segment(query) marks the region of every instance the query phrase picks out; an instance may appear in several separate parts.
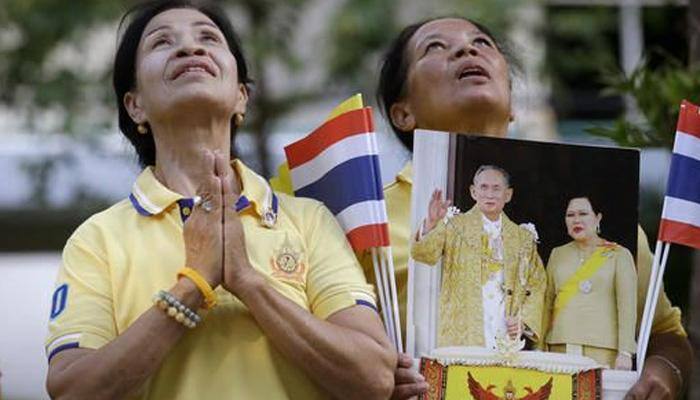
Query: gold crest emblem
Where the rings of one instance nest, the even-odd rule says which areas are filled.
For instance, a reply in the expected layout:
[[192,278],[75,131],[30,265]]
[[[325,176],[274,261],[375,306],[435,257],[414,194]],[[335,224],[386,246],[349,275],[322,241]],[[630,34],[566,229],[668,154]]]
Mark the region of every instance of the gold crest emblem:
[[301,282],[305,271],[305,267],[302,258],[302,252],[294,249],[287,236],[285,236],[285,240],[281,247],[276,251],[271,260],[273,272],[273,276],[285,279],[289,279]]

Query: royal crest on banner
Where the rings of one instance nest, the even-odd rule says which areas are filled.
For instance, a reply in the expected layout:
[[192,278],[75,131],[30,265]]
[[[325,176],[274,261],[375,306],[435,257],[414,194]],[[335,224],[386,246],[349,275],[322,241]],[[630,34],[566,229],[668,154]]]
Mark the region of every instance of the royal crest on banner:
[[419,399],[424,400],[536,400],[597,400],[601,399],[601,369],[596,369],[575,373],[554,373],[525,368],[502,366],[484,366],[441,363],[440,361],[423,357],[420,363],[420,371],[425,377],[430,389]]

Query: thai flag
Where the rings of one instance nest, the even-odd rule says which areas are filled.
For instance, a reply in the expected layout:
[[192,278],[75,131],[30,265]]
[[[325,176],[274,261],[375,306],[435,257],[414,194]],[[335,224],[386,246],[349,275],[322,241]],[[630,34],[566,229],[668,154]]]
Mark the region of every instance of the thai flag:
[[306,137],[285,147],[286,156],[292,180],[292,186],[296,196],[314,198],[324,203],[336,217],[355,251],[361,251],[373,247],[389,246],[388,223],[382,189],[380,169],[371,108],[367,107],[352,110],[339,115],[329,120]]
[[663,209],[658,240],[680,244],[700,249],[700,109],[695,105],[684,100],[681,106],[674,145],[667,189]]

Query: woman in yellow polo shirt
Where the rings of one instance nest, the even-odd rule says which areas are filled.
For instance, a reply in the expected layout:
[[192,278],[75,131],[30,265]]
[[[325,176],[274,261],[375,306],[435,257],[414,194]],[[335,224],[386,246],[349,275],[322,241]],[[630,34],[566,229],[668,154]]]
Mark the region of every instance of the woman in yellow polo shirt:
[[121,130],[134,147],[144,168],[128,198],[89,219],[67,240],[53,298],[46,351],[50,361],[46,387],[53,398],[118,398],[197,399],[231,398],[252,399],[387,398],[393,386],[393,369],[397,360],[377,315],[371,288],[334,218],[319,202],[273,194],[265,180],[230,156],[232,141],[246,111],[250,80],[241,47],[226,14],[212,5],[187,1],[156,1],[141,4],[129,12],[114,62],[114,82]]
[[[410,25],[402,30],[386,51],[381,69],[377,95],[378,102],[400,141],[411,151],[413,143],[412,137],[414,129],[426,129],[453,132],[468,132],[488,136],[504,137],[514,116],[511,104],[511,70],[516,68],[512,58],[486,27],[464,18],[436,18]],[[691,365],[691,350],[680,321],[680,311],[672,306],[663,293],[657,306],[648,358],[641,378],[629,394],[641,399],[652,393],[667,393],[673,396],[680,392]],[[385,196],[390,223],[390,232],[400,300],[405,311],[409,238],[411,234],[409,224],[412,171],[409,162],[399,174],[395,182],[385,187]],[[409,369],[411,362],[409,357],[400,354],[396,376],[397,386],[393,395],[403,398],[423,392],[427,387],[418,374]],[[645,234],[639,229],[638,263],[640,314],[642,310],[650,275],[651,255]]]

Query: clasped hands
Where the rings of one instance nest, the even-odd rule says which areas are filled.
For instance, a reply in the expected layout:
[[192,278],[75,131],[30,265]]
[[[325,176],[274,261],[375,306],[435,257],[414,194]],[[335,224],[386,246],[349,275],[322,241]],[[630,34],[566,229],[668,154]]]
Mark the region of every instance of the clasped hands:
[[184,225],[183,233],[185,248],[186,266],[197,270],[213,288],[221,285],[232,294],[236,294],[257,274],[250,264],[247,255],[243,227],[236,209],[236,203],[240,194],[239,185],[227,157],[222,153],[206,151],[203,155],[198,181],[197,195],[201,198],[199,205],[195,206]]

